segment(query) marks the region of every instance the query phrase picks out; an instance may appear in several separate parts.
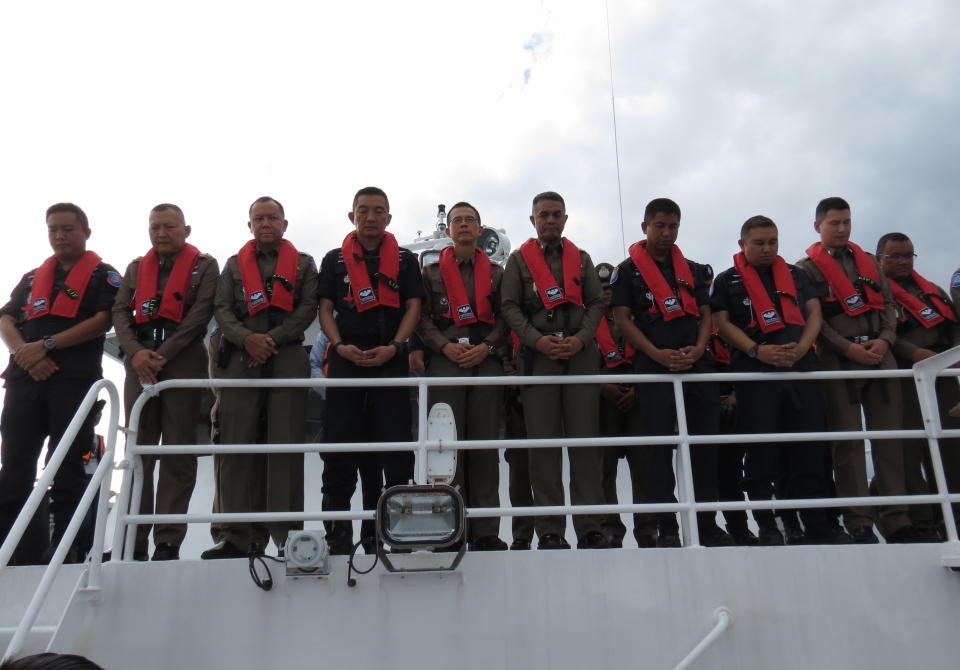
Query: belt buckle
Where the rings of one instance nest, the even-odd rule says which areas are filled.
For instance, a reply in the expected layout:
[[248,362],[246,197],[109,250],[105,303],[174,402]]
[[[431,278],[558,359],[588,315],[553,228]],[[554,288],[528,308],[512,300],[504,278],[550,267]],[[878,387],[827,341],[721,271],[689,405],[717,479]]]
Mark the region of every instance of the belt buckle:
[[862,335],[858,336],[854,336],[853,341],[858,344],[863,344],[869,341],[869,336],[865,335]]
[[457,342],[461,344],[470,344],[470,338],[468,337],[461,337],[459,338],[458,338]]
[[565,339],[566,335],[564,331],[556,331],[552,333],[552,335],[561,339]]

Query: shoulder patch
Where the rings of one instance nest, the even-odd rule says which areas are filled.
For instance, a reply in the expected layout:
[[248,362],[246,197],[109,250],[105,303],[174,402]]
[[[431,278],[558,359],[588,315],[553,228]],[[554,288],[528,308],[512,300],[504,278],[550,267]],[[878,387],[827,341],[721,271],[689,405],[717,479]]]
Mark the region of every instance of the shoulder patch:
[[311,256],[309,256],[308,266],[309,270],[313,271],[314,272],[318,272],[318,268],[314,258]]
[[960,287],[960,271],[956,271],[952,276],[950,284],[951,288],[955,288]]
[[610,276],[609,282],[611,286],[617,283],[619,276],[619,268],[615,267],[612,272]]
[[109,270],[106,275],[106,281],[111,287],[119,288],[122,282],[122,278],[120,274],[113,270]]

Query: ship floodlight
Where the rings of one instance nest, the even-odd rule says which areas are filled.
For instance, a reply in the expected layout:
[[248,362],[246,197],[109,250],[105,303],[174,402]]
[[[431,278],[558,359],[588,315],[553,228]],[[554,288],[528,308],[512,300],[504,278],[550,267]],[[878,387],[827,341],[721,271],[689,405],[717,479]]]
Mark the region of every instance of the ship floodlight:
[[329,549],[323,532],[314,530],[296,530],[289,533],[285,544],[284,555],[287,576],[316,576],[329,574]]
[[384,547],[388,546],[392,552],[451,548],[460,541],[460,548],[452,566],[427,568],[449,570],[456,567],[464,553],[465,509],[463,499],[458,490],[450,486],[436,484],[394,486],[384,492],[377,504],[376,527],[378,538],[378,553],[389,571],[411,570],[393,567]]

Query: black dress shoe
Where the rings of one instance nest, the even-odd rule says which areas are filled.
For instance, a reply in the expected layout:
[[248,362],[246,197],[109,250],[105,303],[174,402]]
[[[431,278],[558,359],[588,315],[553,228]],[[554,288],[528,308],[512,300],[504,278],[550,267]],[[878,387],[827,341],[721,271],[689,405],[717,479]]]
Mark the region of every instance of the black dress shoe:
[[657,539],[655,535],[646,534],[636,535],[635,538],[637,542],[638,548],[655,548],[657,545]]
[[758,538],[758,545],[763,546],[783,546],[785,543],[784,538],[779,529],[775,526],[766,526],[759,529]]
[[152,559],[154,561],[162,561],[179,560],[179,547],[173,545],[168,543],[161,543],[156,546]]
[[[793,546],[798,545],[802,545],[807,543],[807,538],[803,530],[793,527],[785,526],[784,533],[785,544]],[[839,528],[831,529],[839,532],[846,536],[846,533]]]
[[735,546],[735,541],[730,535],[715,525],[700,528],[700,544],[705,547],[730,547]]
[[878,544],[879,540],[873,531],[872,527],[867,526],[852,529],[848,532],[850,536],[855,544]]
[[248,556],[247,552],[225,540],[218,543],[211,548],[205,551],[201,554],[201,559],[206,560],[228,559],[237,558],[243,558]]
[[[145,551],[140,551],[134,550],[133,560],[140,562],[145,562],[149,560],[149,554]],[[112,550],[108,550],[103,552],[102,559],[103,562],[107,562],[111,560],[112,556]]]
[[607,549],[611,548],[607,539],[600,531],[590,531],[584,535],[584,537],[579,539],[577,545],[577,549]]
[[817,545],[834,545],[853,544],[854,540],[850,535],[840,528],[828,527],[821,530],[814,528],[808,528],[806,535],[806,540],[808,544]]
[[469,551],[508,551],[508,545],[496,535],[487,535],[479,538],[469,543],[468,547]]
[[886,538],[887,543],[936,543],[941,541],[938,535],[930,531],[925,531],[912,526],[906,526],[899,529]]
[[609,548],[623,548],[623,538],[618,536],[608,535],[606,537],[606,541]]
[[531,541],[522,539],[514,539],[510,546],[510,550],[531,550]]
[[659,548],[677,548],[681,547],[681,541],[679,535],[675,533],[664,533],[660,532],[655,545]]
[[727,529],[728,534],[732,537],[736,545],[741,546],[758,546],[758,539],[747,527],[730,527],[728,524]]
[[557,534],[547,534],[539,539],[537,548],[541,550],[550,550],[569,549],[571,548],[564,538]]

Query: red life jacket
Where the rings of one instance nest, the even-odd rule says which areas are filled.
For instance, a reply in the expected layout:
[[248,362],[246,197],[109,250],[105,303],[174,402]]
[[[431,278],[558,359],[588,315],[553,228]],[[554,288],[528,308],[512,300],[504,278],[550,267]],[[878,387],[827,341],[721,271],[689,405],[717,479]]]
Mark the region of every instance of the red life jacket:
[[713,354],[715,360],[718,364],[727,365],[731,364],[731,356],[729,348],[720,336],[718,330],[712,326],[710,338],[710,348]]
[[929,304],[910,294],[895,281],[890,282],[893,298],[923,326],[927,328],[935,327],[946,319],[955,322],[957,320],[950,306],[944,301],[936,287],[914,270],[912,274],[912,279],[929,302]]
[[806,250],[807,255],[822,274],[830,287],[833,295],[824,299],[829,302],[839,300],[844,312],[850,316],[860,315],[871,309],[881,310],[885,309],[878,271],[876,265],[867,253],[854,243],[846,243],[853,255],[858,276],[856,282],[860,290],[848,279],[840,264],[818,241]]
[[244,294],[249,314],[253,315],[270,306],[289,312],[294,308],[294,292],[298,263],[298,251],[287,239],[281,239],[278,251],[278,258],[274,274],[269,277],[273,280],[271,296],[267,296],[256,260],[256,241],[250,239],[238,253],[238,262]]
[[734,256],[734,266],[743,279],[757,322],[764,334],[785,328],[784,322],[801,326],[805,325],[805,320],[799,306],[796,286],[789,268],[781,256],[777,256],[772,266],[775,294],[779,297],[780,313],[764,286],[756,269],[747,262],[743,251]]
[[634,353],[633,347],[627,342],[624,343],[624,353],[622,353],[614,340],[607,318],[603,317],[600,321],[595,334],[595,338],[603,358],[605,365],[609,368],[615,368],[627,363],[631,363]]
[[531,274],[534,285],[546,309],[551,309],[563,303],[569,303],[579,306],[583,306],[581,283],[581,270],[579,249],[571,242],[565,238],[561,238],[562,248],[562,263],[563,287],[561,288],[547,264],[542,248],[536,239],[530,238],[520,248],[521,255]]
[[72,318],[76,316],[93,272],[101,262],[101,258],[93,251],[85,251],[70,271],[51,309],[50,301],[57,265],[55,256],[49,257],[35,272],[28,301],[23,309],[28,313],[27,320],[45,316],[57,316]]
[[473,262],[475,302],[475,306],[471,304],[460,272],[453,247],[449,246],[441,251],[439,263],[441,275],[447,295],[449,306],[447,317],[452,319],[457,326],[472,324],[480,321],[490,324],[495,322],[491,301],[492,287],[491,264],[486,254],[480,249],[476,248]]
[[350,283],[352,299],[358,312],[362,312],[381,305],[396,308],[400,307],[399,286],[398,280],[400,260],[398,243],[391,233],[385,232],[381,241],[378,270],[374,275],[378,280],[378,290],[375,290],[368,274],[362,248],[358,241],[356,231],[352,231],[344,239],[341,249],[342,256]]
[[153,248],[140,261],[137,277],[137,284],[133,307],[135,311],[135,322],[143,324],[155,318],[165,318],[177,323],[182,321],[191,275],[201,252],[188,242],[179,253],[167,281],[162,299],[157,307],[157,292],[159,273],[159,256]]
[[666,322],[685,315],[699,317],[700,313],[694,292],[694,280],[689,267],[679,247],[673,245],[671,252],[672,263],[680,299],[676,295],[662,275],[653,258],[646,249],[646,239],[631,245],[629,252],[632,262],[641,275],[654,297],[654,302]]

